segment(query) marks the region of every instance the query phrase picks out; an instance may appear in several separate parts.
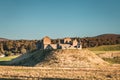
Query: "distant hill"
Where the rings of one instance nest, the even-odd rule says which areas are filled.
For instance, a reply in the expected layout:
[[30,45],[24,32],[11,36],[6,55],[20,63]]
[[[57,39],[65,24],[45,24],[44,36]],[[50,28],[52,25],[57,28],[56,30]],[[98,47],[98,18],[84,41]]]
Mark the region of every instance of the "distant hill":
[[93,47],[95,47],[105,45],[113,45],[120,44],[120,34],[101,34],[103,35],[99,35],[94,37],[87,37],[79,39],[77,40],[81,40],[83,44],[82,44],[84,48]]
[[102,38],[120,38],[120,34],[103,34],[101,35],[95,36],[99,38],[101,37]]
[[4,38],[0,38],[0,41],[8,41],[9,39]]

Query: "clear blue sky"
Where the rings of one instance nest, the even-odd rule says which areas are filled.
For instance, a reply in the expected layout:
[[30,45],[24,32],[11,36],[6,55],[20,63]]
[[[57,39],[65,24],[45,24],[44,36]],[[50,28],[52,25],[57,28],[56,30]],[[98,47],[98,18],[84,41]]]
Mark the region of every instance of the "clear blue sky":
[[0,37],[2,37],[12,39],[40,39],[46,35],[51,37],[54,38],[72,37],[78,37],[95,36],[101,34],[109,33],[120,34],[120,0],[0,0]]

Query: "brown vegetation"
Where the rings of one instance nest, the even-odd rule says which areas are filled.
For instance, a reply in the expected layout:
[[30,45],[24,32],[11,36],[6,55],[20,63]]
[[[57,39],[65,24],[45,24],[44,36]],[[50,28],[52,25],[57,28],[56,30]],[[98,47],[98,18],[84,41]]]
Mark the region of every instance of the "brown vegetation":
[[120,35],[110,34],[102,34],[104,35],[100,35],[95,37],[90,37],[82,38],[83,46],[84,48],[93,47],[104,45],[111,45],[120,44]]
[[27,40],[10,40],[8,41],[1,41],[0,44],[0,54],[4,54],[6,56],[14,55],[19,54],[23,54],[29,52],[30,52],[36,49],[36,42],[38,41],[32,40],[33,41]]
[[88,50],[71,49],[72,50],[68,49],[70,50],[51,50],[53,51],[49,50],[38,50],[32,53],[28,53],[21,56],[15,59],[8,63],[11,65],[26,66],[34,66],[49,67],[65,67],[63,68],[68,67],[76,68],[81,67],[101,67],[110,65],[108,63],[104,61],[92,52]]
[[38,63],[36,66],[40,66],[43,67],[41,66],[48,67],[71,67],[75,68],[82,67],[100,67],[107,66],[108,64],[108,63],[104,61],[97,56],[93,53],[91,51],[84,49],[86,50],[81,50],[77,49],[79,50],[75,49],[70,49],[72,50],[56,50],[49,53],[48,54],[44,59],[44,61]]
[[119,66],[115,66],[100,68],[53,68],[37,67],[23,67],[7,66],[0,66],[0,78],[13,79],[13,80],[15,79],[19,79],[26,80],[24,79],[31,80],[36,80],[41,79],[46,80],[53,79],[51,80],[56,79],[54,80],[59,79],[57,80],[61,79],[64,80],[62,79],[67,80],[65,79],[69,80],[67,79],[79,80],[77,79],[82,80],[120,80],[120,64]]

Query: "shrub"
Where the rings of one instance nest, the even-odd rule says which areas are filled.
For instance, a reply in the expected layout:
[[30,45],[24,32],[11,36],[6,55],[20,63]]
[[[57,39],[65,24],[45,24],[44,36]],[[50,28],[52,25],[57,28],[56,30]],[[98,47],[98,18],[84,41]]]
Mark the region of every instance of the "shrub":
[[8,56],[12,55],[12,52],[8,51],[6,51],[5,54],[5,56]]

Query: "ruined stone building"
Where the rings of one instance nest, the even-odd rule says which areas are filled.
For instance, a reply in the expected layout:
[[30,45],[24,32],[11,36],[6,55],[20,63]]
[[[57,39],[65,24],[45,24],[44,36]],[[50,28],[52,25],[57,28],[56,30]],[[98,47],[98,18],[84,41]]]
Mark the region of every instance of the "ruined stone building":
[[72,40],[71,38],[64,38],[62,41],[60,38],[58,42],[54,44],[55,43],[51,43],[51,39],[47,36],[45,37],[39,42],[38,43],[37,45],[38,49],[82,49],[82,46],[80,41],[79,43],[76,39]]

